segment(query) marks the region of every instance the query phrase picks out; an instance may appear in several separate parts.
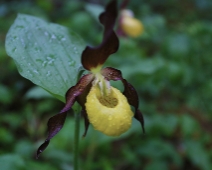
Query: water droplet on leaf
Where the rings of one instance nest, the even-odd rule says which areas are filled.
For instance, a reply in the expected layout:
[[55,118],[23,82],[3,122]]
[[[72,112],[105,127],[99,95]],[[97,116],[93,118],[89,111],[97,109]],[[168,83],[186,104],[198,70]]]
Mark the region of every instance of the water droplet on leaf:
[[31,74],[30,70],[27,70],[28,75],[31,77],[33,77],[33,74]]
[[70,66],[74,66],[76,62],[72,60],[73,61],[69,61],[68,64]]
[[45,67],[46,67],[47,63],[47,61],[43,61],[42,66]]
[[36,68],[35,70],[34,68],[33,72],[37,74],[39,74],[39,73]]
[[16,52],[17,50],[17,48],[15,46],[12,50],[12,52]]
[[52,39],[56,39],[56,37],[53,33],[51,37]]
[[66,41],[66,38],[62,38],[61,41]]
[[50,35],[49,34],[49,33],[45,31],[44,34],[46,36]]
[[24,41],[24,39],[22,39],[20,40],[22,45],[23,45],[24,49],[26,46],[26,45]]
[[49,70],[46,75],[47,77],[51,76],[51,72]]

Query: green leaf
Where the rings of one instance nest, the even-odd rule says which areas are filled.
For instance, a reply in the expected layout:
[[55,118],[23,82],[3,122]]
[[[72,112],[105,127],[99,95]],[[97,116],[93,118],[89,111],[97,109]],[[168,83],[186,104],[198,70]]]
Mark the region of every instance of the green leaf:
[[64,97],[67,90],[76,83],[78,73],[82,67],[80,61],[81,52],[85,47],[84,43],[80,37],[73,32],[68,30],[67,28],[56,24],[50,23],[38,18],[29,15],[19,14],[14,23],[11,27],[6,37],[6,50],[8,55],[13,58],[17,66],[19,73],[24,77],[43,88],[60,100],[65,101]]
[[211,168],[211,161],[209,153],[207,151],[206,147],[198,141],[191,140],[187,140],[186,142],[185,140],[185,146],[187,153],[187,155],[191,161],[194,165],[199,167],[202,170],[210,170]]
[[0,85],[0,103],[7,104],[9,104],[11,102],[12,98],[12,94],[9,89],[10,88],[8,88],[5,86],[1,84]]
[[32,88],[26,93],[26,98],[29,99],[39,99],[52,97],[48,92],[38,86],[36,86]]
[[17,169],[18,170],[24,169],[25,165],[24,167],[25,163],[23,159],[20,155],[12,154],[4,154],[6,155],[1,155],[0,157],[0,161],[1,167],[5,170]]
[[98,21],[99,16],[103,11],[104,13],[104,8],[102,6],[95,4],[86,4],[85,9]]

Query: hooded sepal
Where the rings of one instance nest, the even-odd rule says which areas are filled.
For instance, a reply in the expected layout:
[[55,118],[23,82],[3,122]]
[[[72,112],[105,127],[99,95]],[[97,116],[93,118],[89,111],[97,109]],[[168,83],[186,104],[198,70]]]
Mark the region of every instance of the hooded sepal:
[[119,46],[119,42],[118,38],[113,30],[114,25],[117,17],[117,4],[116,0],[114,0],[110,2],[106,8],[105,12],[102,13],[99,18],[100,22],[103,24],[104,28],[104,36],[102,42],[99,46],[95,47],[91,47],[87,46],[85,50],[83,51],[81,59],[82,64],[85,69],[90,70],[99,66],[103,65],[109,56],[117,51]]
[[105,30],[104,31],[104,37],[107,37],[107,34],[110,34],[111,30],[112,31],[115,24],[116,19],[118,14],[117,9],[117,0],[112,0],[106,7],[104,12],[100,14],[99,19],[100,23],[104,26]]

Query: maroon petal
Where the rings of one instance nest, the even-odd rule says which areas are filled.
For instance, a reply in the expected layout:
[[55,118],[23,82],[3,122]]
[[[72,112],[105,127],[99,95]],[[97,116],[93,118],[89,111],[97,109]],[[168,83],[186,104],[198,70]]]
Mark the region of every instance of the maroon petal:
[[138,109],[137,108],[135,115],[134,116],[141,124],[141,128],[142,126],[143,133],[145,133],[144,123],[144,119],[142,114],[140,110]]
[[67,111],[70,110],[76,100],[76,97],[83,93],[83,92],[89,84],[93,79],[93,75],[91,74],[87,74],[82,77],[77,84],[69,89],[66,94],[66,103],[64,108],[56,115],[50,118],[47,125],[48,127],[48,136],[43,144],[38,148],[37,153],[37,159],[41,153],[45,150],[49,143],[51,138],[52,138],[61,130],[63,126],[67,115]]
[[46,140],[38,149],[36,155],[36,159],[38,159],[40,154],[44,151],[49,144],[50,140]]
[[124,90],[123,94],[125,95],[128,100],[129,104],[135,107],[135,114],[134,116],[141,124],[143,132],[145,132],[144,125],[144,120],[143,116],[141,112],[138,108],[139,104],[138,101],[138,95],[135,89],[131,84],[126,81],[128,80],[123,79],[121,72],[121,71],[111,67],[107,67],[103,69],[102,69],[101,73],[108,81],[112,80],[114,81],[121,80],[124,86]]
[[81,77],[81,78],[76,85],[70,88],[66,93],[66,102],[65,106],[60,112],[60,113],[65,112],[69,110],[70,110],[70,109],[74,103],[76,99],[76,97],[77,97],[83,93],[83,92],[86,88],[91,82],[93,79],[93,74],[88,74]]
[[127,97],[130,104],[136,108],[138,108],[138,97],[137,93],[135,89],[131,84],[126,81],[126,79],[122,79],[122,81],[124,85],[125,88],[123,94]]
[[104,65],[103,64],[111,54],[115,53],[118,50],[119,42],[118,38],[113,30],[117,16],[117,2],[118,1],[114,0],[110,2],[106,8],[105,12],[102,13],[99,18],[100,22],[103,24],[104,28],[104,34],[102,42],[99,46],[95,47],[91,47],[87,46],[84,51],[83,51],[81,60],[82,64],[85,69],[90,70],[93,68],[95,68],[100,65]]
[[113,80],[113,81],[122,80],[123,78],[122,79],[122,74],[120,70],[110,67],[107,67],[103,69],[102,68],[101,73],[108,81]]
[[45,150],[49,143],[51,138],[55,136],[62,128],[64,124],[67,114],[67,112],[62,112],[64,113],[60,113],[50,118],[47,125],[48,127],[48,136],[44,143],[39,147],[37,151],[37,157],[36,155],[37,159],[41,153]]
[[138,95],[134,87],[124,79],[122,79],[122,83],[123,82],[125,88],[123,94],[127,97],[128,101],[130,104],[131,105],[135,107],[135,114],[134,116],[141,124],[142,129],[145,134],[144,123],[144,119],[142,114],[138,108],[139,103],[138,102]]
[[85,137],[87,133],[89,125],[90,124],[88,118],[87,113],[85,108],[83,108],[81,112],[82,116],[83,114],[84,119],[85,131],[83,135],[83,137]]

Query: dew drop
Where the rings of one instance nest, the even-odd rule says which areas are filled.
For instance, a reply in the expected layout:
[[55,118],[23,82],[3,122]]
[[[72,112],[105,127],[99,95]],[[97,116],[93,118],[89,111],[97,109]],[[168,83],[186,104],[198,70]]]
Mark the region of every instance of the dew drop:
[[54,59],[50,60],[48,62],[49,65],[53,65],[54,63]]
[[[54,57],[55,56],[51,54],[51,55],[47,57],[48,62],[47,60],[47,62],[49,65],[53,65],[55,60]],[[51,57],[50,58],[50,56],[51,56]]]
[[73,66],[77,63],[74,61],[69,61],[68,64],[69,66]]
[[24,49],[26,46],[26,45],[24,41],[24,39],[22,39],[20,40],[22,45],[23,45]]
[[39,73],[35,68],[33,71],[34,73],[39,74]]
[[68,83],[68,79],[63,80],[66,82],[64,83]]
[[45,67],[46,67],[47,63],[47,61],[43,61],[42,66]]
[[52,39],[56,39],[56,37],[53,33],[51,37]]
[[33,77],[33,76],[29,70],[27,70],[28,75],[31,77]]
[[49,34],[46,30],[44,33],[45,36],[48,36]]
[[60,40],[62,41],[66,41],[66,38],[65,37]]
[[46,75],[47,77],[51,76],[51,72],[49,70]]
[[16,52],[17,50],[17,48],[15,46],[12,50],[12,52]]
[[77,47],[73,46],[75,47],[73,49],[75,54],[78,54]]

